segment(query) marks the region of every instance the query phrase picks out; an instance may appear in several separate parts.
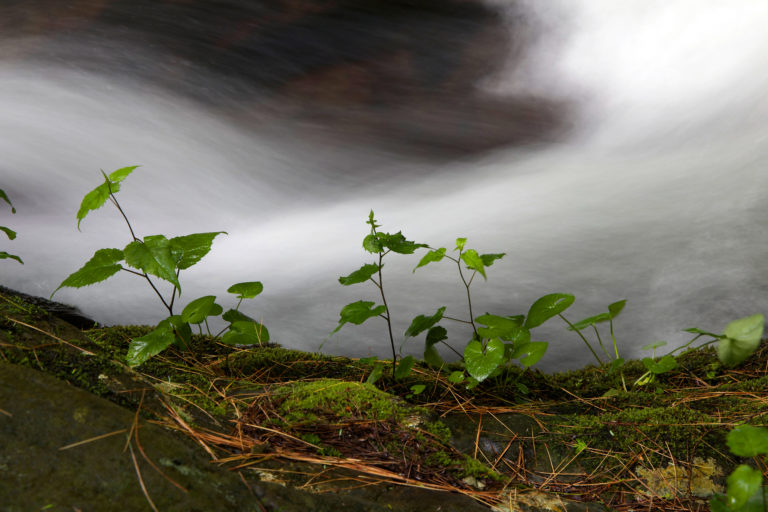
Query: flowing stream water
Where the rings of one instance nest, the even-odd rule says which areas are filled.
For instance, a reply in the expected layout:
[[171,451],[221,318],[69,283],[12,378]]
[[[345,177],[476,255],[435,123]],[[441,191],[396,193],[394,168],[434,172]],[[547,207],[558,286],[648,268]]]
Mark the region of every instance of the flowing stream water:
[[[100,247],[124,247],[130,233],[110,206],[91,214],[77,232],[75,214],[82,196],[100,182],[100,171],[141,163],[118,196],[140,236],[225,230],[203,262],[182,274],[183,300],[214,293],[227,308],[226,287],[238,281],[261,280],[266,291],[243,310],[264,320],[274,340],[288,347],[324,351],[354,356],[389,354],[384,321],[373,319],[364,327],[349,326],[327,340],[343,305],[358,299],[377,300],[373,285],[340,286],[337,279],[373,259],[360,248],[370,208],[386,230],[401,231],[410,239],[453,249],[455,237],[464,236],[481,252],[507,252],[472,288],[475,313],[522,314],[538,296],[558,291],[576,294],[576,303],[567,315],[572,321],[603,311],[613,300],[629,300],[615,325],[624,357],[641,355],[640,347],[661,338],[677,345],[688,339],[680,330],[694,326],[719,332],[729,320],[768,310],[768,31],[768,5],[761,2],[600,0],[495,2],[509,37],[478,43],[480,57],[495,60],[497,69],[470,79],[472,87],[436,85],[434,98],[417,94],[400,103],[397,90],[381,110],[368,106],[399,83],[348,85],[361,78],[351,71],[337,80],[301,83],[275,100],[276,83],[289,82],[290,53],[257,55],[200,52],[192,25],[201,23],[183,3],[159,2],[179,9],[171,20],[155,19],[137,3],[124,5],[125,24],[104,16],[105,2],[74,2],[70,11],[49,12],[43,0],[0,8],[4,36],[0,42],[0,183],[19,209],[16,216],[2,208],[2,223],[19,231],[18,239],[1,247],[24,258],[24,267],[5,259],[0,267],[2,285],[46,297]],[[466,316],[466,298],[454,267],[445,262],[411,273],[419,256],[387,256],[384,281],[397,336],[416,314],[430,314],[443,304],[453,316]],[[143,281],[127,274],[81,290],[62,289],[56,296],[103,323],[156,323],[166,312]],[[488,111],[457,118],[465,94],[495,102],[535,97],[542,101],[541,112],[563,111],[557,136],[505,141],[505,122],[494,117],[483,147]],[[577,337],[556,318],[534,333],[551,347],[540,366],[548,370],[581,366],[591,357]],[[420,58],[440,71],[441,53],[413,53],[421,36],[426,47],[443,32],[402,23],[381,46],[412,38],[392,60]],[[277,41],[320,55],[328,36],[314,46],[313,32],[304,29]],[[466,331],[446,325],[457,349],[464,346]],[[220,9],[235,35],[237,12]],[[151,23],[156,21],[179,24],[168,35]],[[418,354],[423,342],[411,339],[402,351]],[[509,50],[522,32],[528,35],[523,49]],[[348,98],[354,91],[373,95],[374,101]],[[509,124],[511,130],[527,126],[524,118]],[[547,124],[531,119],[532,133]],[[341,91],[318,96],[332,85]]]

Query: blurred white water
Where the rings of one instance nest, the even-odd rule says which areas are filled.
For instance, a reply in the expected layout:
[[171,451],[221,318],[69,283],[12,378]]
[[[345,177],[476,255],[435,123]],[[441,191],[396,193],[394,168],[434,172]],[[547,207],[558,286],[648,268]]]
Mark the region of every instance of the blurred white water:
[[[19,214],[0,218],[20,234],[6,249],[25,258],[24,267],[5,260],[0,267],[1,284],[45,297],[99,248],[124,246],[128,233],[118,214],[108,206],[86,218],[78,234],[74,214],[83,195],[100,181],[99,167],[109,171],[128,164],[144,164],[125,183],[119,198],[140,235],[226,230],[204,261],[181,276],[185,299],[216,293],[227,307],[226,288],[237,281],[262,280],[266,292],[244,310],[263,319],[277,342],[314,351],[335,326],[341,306],[356,299],[375,300],[373,286],[342,287],[335,280],[373,259],[360,248],[367,214],[372,207],[385,230],[403,230],[408,238],[451,249],[458,235],[483,252],[507,252],[507,257],[489,269],[489,280],[472,285],[476,313],[524,314],[533,299],[559,290],[576,294],[571,321],[600,312],[615,300],[629,299],[615,327],[625,356],[637,355],[641,346],[661,338],[677,344],[687,339],[679,330],[693,326],[717,331],[734,318],[768,310],[767,205],[768,189],[768,5],[748,0],[730,2],[581,0],[577,2],[527,2],[545,29],[523,67],[483,84],[496,94],[532,91],[577,100],[577,126],[569,141],[545,147],[515,148],[468,160],[433,165],[337,144],[320,145],[279,136],[232,123],[223,115],[139,80],[127,81],[56,65],[0,58],[0,184],[16,202]],[[453,316],[466,316],[463,291],[453,266],[446,262],[411,273],[419,257],[391,255],[384,272],[396,333],[403,333],[411,318],[446,305]],[[128,274],[83,290],[61,290],[56,296],[104,323],[153,323],[165,313],[145,283]],[[346,327],[324,345],[324,350],[356,356],[389,354],[384,322],[374,319],[365,327]],[[590,361],[578,338],[554,321],[536,331],[536,338],[552,342],[542,368],[576,367]],[[456,347],[463,346],[464,336],[447,324]],[[418,352],[422,344],[412,339],[403,351]]]

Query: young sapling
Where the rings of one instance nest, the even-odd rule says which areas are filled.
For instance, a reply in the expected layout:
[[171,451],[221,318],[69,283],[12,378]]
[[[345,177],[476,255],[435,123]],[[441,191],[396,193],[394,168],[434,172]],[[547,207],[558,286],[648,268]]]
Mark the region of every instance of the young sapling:
[[[111,248],[101,249],[80,269],[68,276],[51,295],[63,287],[79,288],[103,281],[123,270],[146,280],[169,314],[150,334],[131,340],[126,361],[132,366],[140,364],[174,344],[181,348],[189,349],[192,335],[190,324],[197,324],[202,334],[202,323],[208,328],[208,318],[220,315],[229,325],[221,341],[228,344],[258,344],[269,341],[269,333],[263,325],[240,312],[238,308],[243,299],[256,297],[264,288],[260,282],[239,283],[229,288],[228,292],[237,295],[239,301],[236,307],[222,314],[223,308],[215,302],[215,296],[204,296],[190,302],[180,314],[173,314],[176,297],[181,295],[180,273],[198,263],[210,250],[214,239],[224,231],[199,233],[170,238],[160,235],[147,236],[142,239],[137,236],[125,212],[115,196],[121,189],[121,184],[138,166],[120,168],[108,175],[101,171],[105,181],[85,196],[77,213],[78,227],[89,213],[100,208],[109,200],[120,213],[128,228],[132,240],[122,249]],[[152,277],[161,279],[173,285],[170,297],[164,297],[155,284]]]
[[[366,224],[370,225],[370,232],[364,239],[362,245],[364,250],[377,256],[378,262],[366,264],[350,274],[339,278],[340,284],[347,286],[371,281],[378,290],[383,304],[378,306],[374,302],[362,300],[348,304],[342,308],[338,325],[330,334],[338,332],[345,324],[350,323],[360,325],[371,318],[380,317],[386,321],[393,359],[393,378],[403,377],[408,373],[414,362],[412,357],[408,356],[397,363],[397,355],[392,328],[391,312],[385,296],[382,268],[384,257],[391,252],[402,254],[413,254],[417,249],[427,247],[427,245],[407,240],[400,231],[393,234],[378,231],[379,225],[374,217],[374,213],[371,209]],[[398,371],[399,366],[403,367]]]

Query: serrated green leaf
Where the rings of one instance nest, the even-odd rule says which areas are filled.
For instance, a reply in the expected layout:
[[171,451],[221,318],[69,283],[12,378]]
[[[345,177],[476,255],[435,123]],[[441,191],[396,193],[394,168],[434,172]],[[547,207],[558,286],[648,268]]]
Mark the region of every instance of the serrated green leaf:
[[259,345],[269,342],[270,338],[269,332],[263,324],[251,321],[236,321],[231,324],[228,331],[221,338],[222,343],[229,345]]
[[462,251],[464,249],[467,239],[468,238],[457,238],[456,241],[456,247],[454,250],[458,251]]
[[464,352],[464,359],[466,368],[469,374],[479,382],[483,381],[486,378],[504,361],[505,347],[502,341],[498,339],[493,339],[489,341],[484,350],[482,344],[478,341],[474,340],[468,343]]
[[609,313],[600,313],[600,314],[589,317],[574,323],[572,326],[568,326],[567,329],[571,331],[578,330],[582,330],[589,326],[611,320],[611,317]]
[[654,374],[662,374],[672,370],[677,366],[677,361],[672,355],[667,355],[656,361],[651,358],[646,357],[642,359],[642,362],[648,371]]
[[495,253],[491,254],[484,254],[480,255],[483,264],[487,267],[492,265],[495,261],[500,259],[504,257],[507,253]]
[[7,235],[8,239],[13,240],[16,238],[17,234],[16,232],[4,226],[0,226],[0,231],[4,232]]
[[135,338],[130,342],[126,359],[129,366],[133,367],[141,364],[150,358],[164,350],[174,342],[175,338],[172,326],[169,320],[167,319],[159,323],[155,330],[144,336]]
[[731,430],[727,437],[727,443],[729,448],[733,454],[742,457],[752,457],[768,454],[768,428],[748,425],[740,425]]
[[408,376],[415,362],[414,357],[409,355],[403,358],[398,361],[395,369],[394,376],[396,380],[401,380]]
[[728,505],[731,510],[738,510],[746,504],[749,499],[759,491],[762,483],[762,473],[758,470],[746,465],[739,465],[727,479],[727,489]]
[[113,182],[118,183],[124,180],[127,176],[131,174],[132,171],[140,166],[127,166],[129,167],[124,167],[114,171],[108,176],[109,180]]
[[612,319],[618,316],[619,314],[624,308],[626,306],[627,300],[620,300],[609,305],[608,307],[610,318]]
[[22,264],[24,264],[23,263],[22,259],[18,256],[16,255],[10,254],[4,251],[0,251],[0,259],[13,259],[17,261]]
[[474,249],[469,249],[461,254],[461,258],[470,270],[474,270],[481,274],[485,280],[487,279],[482,258],[478,254]]
[[181,288],[176,273],[176,261],[172,255],[170,241],[162,235],[145,236],[144,241],[133,241],[124,248],[125,260],[127,264],[147,274],[153,275],[172,283],[181,293]]
[[528,343],[515,344],[515,348],[512,357],[516,359],[519,359],[524,368],[528,368],[536,364],[545,354],[548,348],[548,342],[526,342]]
[[51,295],[51,297],[60,289],[63,287],[79,288],[103,281],[110,277],[122,269],[122,267],[118,262],[124,259],[124,252],[118,249],[99,249],[94,255],[83,267],[66,278]]
[[377,235],[369,234],[364,238],[363,243],[363,247],[367,252],[376,254],[377,253],[383,252],[383,246],[379,239]]
[[365,264],[359,269],[346,276],[339,277],[339,283],[346,286],[360,283],[368,281],[373,275],[379,271],[380,267],[379,265],[372,263],[370,264]]
[[543,296],[534,302],[529,310],[524,326],[529,329],[539,326],[549,319],[557,315],[572,305],[575,300],[574,296],[570,294],[558,293],[554,293]]
[[375,363],[379,360],[377,356],[370,356],[368,357],[361,358],[357,361],[362,364],[368,364]]
[[464,372],[460,371],[453,371],[449,376],[448,378],[449,382],[453,383],[454,384],[458,384],[464,381],[465,380],[465,376]]
[[400,254],[413,254],[416,249],[428,247],[428,245],[407,240],[401,232],[394,233],[396,234],[383,233],[379,233],[378,236],[379,241],[383,247]]
[[347,305],[343,307],[340,313],[340,320],[338,326],[330,333],[332,334],[338,331],[344,324],[349,323],[357,325],[361,324],[370,318],[378,316],[386,312],[386,307],[382,305],[374,307],[376,303],[362,300]]
[[374,217],[374,213],[372,209],[369,214],[368,220],[365,222],[368,224],[374,229],[380,227],[376,222],[377,222],[375,218]]
[[169,240],[169,247],[172,253],[175,263],[175,267],[181,270],[191,267],[201,260],[211,249],[213,241],[219,234],[228,234],[224,231],[214,232],[198,233],[176,237]]
[[205,321],[210,316],[217,316],[222,313],[223,309],[220,305],[215,303],[216,296],[211,295],[201,297],[190,302],[183,310],[181,314],[182,321],[192,324],[199,324]]
[[447,339],[447,331],[444,327],[440,326],[435,326],[430,328],[427,334],[425,343],[428,347],[434,345],[439,342],[443,341]]
[[422,332],[431,328],[441,320],[446,307],[440,307],[434,315],[428,317],[424,315],[419,315],[413,319],[409,327],[405,332],[405,337],[414,337]]
[[759,346],[763,331],[765,320],[763,314],[757,314],[749,317],[736,320],[728,324],[722,334],[726,337],[720,339],[717,349],[718,358],[724,364],[728,366],[734,366],[742,362],[751,356]]
[[259,295],[263,290],[263,284],[260,282],[242,282],[230,286],[227,290],[228,293],[236,294],[239,299],[252,299]]
[[426,255],[422,257],[418,264],[413,270],[414,274],[417,268],[419,268],[433,262],[437,262],[441,261],[444,257],[446,252],[446,248],[440,248],[436,250],[430,250]]
[[77,229],[80,230],[80,224],[85,217],[92,211],[96,210],[102,207],[111,194],[116,194],[120,189],[119,183],[116,183],[105,180],[105,182],[95,188],[84,196],[79,209],[76,215],[78,221],[77,225]]

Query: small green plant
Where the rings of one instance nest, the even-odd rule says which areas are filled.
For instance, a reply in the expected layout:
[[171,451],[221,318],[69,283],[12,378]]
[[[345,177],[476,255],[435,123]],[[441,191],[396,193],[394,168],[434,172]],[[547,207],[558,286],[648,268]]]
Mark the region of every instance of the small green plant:
[[350,323],[360,325],[371,318],[380,317],[386,321],[392,351],[393,363],[393,378],[401,378],[408,374],[414,362],[413,357],[409,355],[396,364],[397,356],[392,328],[391,314],[385,295],[382,269],[384,257],[391,252],[402,254],[413,254],[417,249],[427,247],[427,245],[407,240],[400,231],[393,234],[378,231],[379,225],[374,217],[374,213],[372,209],[366,222],[370,227],[370,232],[363,240],[363,248],[368,252],[377,255],[378,262],[366,264],[350,274],[339,278],[339,282],[346,286],[371,281],[379,291],[383,305],[377,305],[373,302],[360,300],[349,304],[343,307],[340,313],[340,322],[331,334],[338,332],[345,324]]
[[[547,295],[534,302],[527,315],[503,316],[487,313],[474,317],[470,288],[478,274],[487,280],[486,268],[504,257],[505,253],[480,254],[474,249],[466,248],[467,238],[457,238],[454,252],[458,253],[456,257],[447,254],[446,248],[430,249],[413,270],[446,259],[454,262],[457,266],[459,277],[465,289],[469,316],[465,319],[445,316],[446,307],[440,307],[432,316],[418,315],[405,332],[406,337],[415,337],[426,330],[424,358],[431,366],[439,367],[445,364],[434,346],[442,342],[463,359],[469,378],[455,371],[449,378],[450,382],[458,383],[467,380],[470,388],[487,378],[500,374],[503,368],[513,360],[518,358],[524,369],[534,365],[543,357],[548,347],[548,342],[531,341],[531,330],[568,308],[575,301],[572,295],[556,293]],[[447,329],[437,324],[443,319],[468,325],[472,327],[472,338],[466,345],[462,354],[446,343]],[[469,276],[464,274],[465,269],[472,272]]]
[[[120,168],[108,175],[101,171],[105,181],[85,196],[77,213],[78,226],[89,213],[100,208],[109,200],[117,209],[126,223],[132,239],[124,249],[107,248],[98,250],[82,268],[68,276],[51,295],[63,287],[79,288],[103,281],[122,270],[143,278],[152,289],[168,312],[169,317],[160,322],[155,330],[144,336],[132,339],[127,356],[128,363],[132,366],[140,364],[174,344],[183,349],[189,349],[191,344],[192,325],[198,325],[201,333],[204,323],[209,335],[208,318],[220,315],[229,325],[216,336],[223,334],[221,341],[227,344],[259,344],[269,341],[269,333],[263,325],[239,311],[239,307],[243,300],[254,298],[262,292],[264,286],[259,282],[244,282],[233,285],[226,291],[236,295],[239,300],[235,307],[224,312],[213,295],[201,297],[189,302],[180,314],[173,314],[176,297],[181,295],[180,272],[199,262],[210,250],[213,240],[223,232],[197,233],[168,239],[163,235],[146,236],[142,239],[137,237],[127,216],[114,195],[120,190],[122,181],[132,173],[138,166]],[[151,276],[165,280],[173,286],[169,299],[163,296],[153,281]]]
[[[673,350],[659,359],[656,358],[655,350],[666,345],[666,341],[658,341],[643,347],[644,350],[652,350],[652,357],[646,357],[641,360],[648,371],[636,380],[634,384],[638,386],[647,384],[654,381],[657,376],[670,371],[677,367],[675,352],[682,351],[687,352],[699,349],[711,344],[717,343],[717,355],[721,363],[726,366],[736,366],[750,357],[759,347],[764,329],[765,319],[763,314],[757,314],[732,321],[727,325],[722,334],[716,334],[696,328],[690,328],[685,331],[696,335],[690,341]],[[690,346],[703,335],[713,338],[695,347]]]
[[[445,316],[446,306],[440,307],[432,316],[418,315],[413,319],[404,336],[406,340],[426,331],[424,358],[431,366],[440,367],[445,364],[434,346],[441,342],[463,360],[469,378],[462,372],[454,372],[450,378],[453,383],[468,381],[470,388],[491,376],[498,375],[504,366],[513,359],[518,359],[527,368],[540,360],[549,345],[545,342],[531,341],[530,330],[567,308],[573,301],[573,296],[565,294],[550,294],[536,301],[526,316],[500,316],[487,313],[478,317],[474,316],[470,288],[478,273],[487,280],[486,268],[503,257],[504,253],[480,254],[475,250],[466,248],[466,238],[457,238],[456,243],[456,257],[446,254],[446,248],[430,249],[413,270],[446,258],[456,263],[460,279],[466,291],[469,314],[468,320]],[[430,246],[408,240],[399,232],[392,234],[378,231],[379,226],[372,210],[366,223],[370,225],[370,233],[363,239],[363,249],[378,256],[378,262],[366,264],[350,274],[339,278],[341,285],[351,285],[371,281],[379,291],[383,305],[361,300],[342,307],[339,323],[331,335],[348,323],[359,325],[376,316],[386,320],[394,363],[397,358],[390,311],[384,291],[382,270],[384,257],[391,252],[411,255],[418,249]],[[447,343],[447,329],[437,324],[443,319],[470,325],[474,333],[462,353]],[[408,375],[415,361],[412,356],[406,356],[393,366],[393,378],[401,379]],[[382,374],[382,365],[375,365],[367,380],[374,383]],[[472,273],[466,276],[463,265]]]
[[727,491],[725,495],[716,496],[709,501],[712,512],[768,512],[768,489],[763,484],[763,474],[768,466],[768,429],[749,425],[742,425],[734,428],[727,436],[727,443],[730,450],[733,454],[742,457],[752,457],[758,469],[745,464],[740,465],[727,477]]
[[[621,366],[624,361],[619,355],[616,337],[614,331],[613,319],[619,315],[626,305],[627,300],[621,300],[608,305],[608,311],[584,319],[573,324],[561,314],[557,315],[568,324],[568,329],[577,333],[601,367],[606,364],[598,355],[584,334],[583,330],[591,327],[602,351],[609,361],[613,359],[611,366],[612,370]],[[607,350],[596,324],[607,322],[609,322],[609,329],[614,353],[612,356]]]
[[[0,231],[5,233],[9,240],[14,240],[18,234],[15,231],[5,226],[0,225]],[[15,215],[16,210],[8,196],[3,189],[0,189],[0,199],[4,200],[11,208],[11,213]],[[0,251],[0,259],[13,259],[23,264],[22,259],[18,256],[4,251]]]

